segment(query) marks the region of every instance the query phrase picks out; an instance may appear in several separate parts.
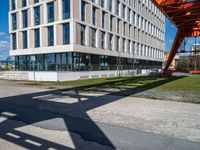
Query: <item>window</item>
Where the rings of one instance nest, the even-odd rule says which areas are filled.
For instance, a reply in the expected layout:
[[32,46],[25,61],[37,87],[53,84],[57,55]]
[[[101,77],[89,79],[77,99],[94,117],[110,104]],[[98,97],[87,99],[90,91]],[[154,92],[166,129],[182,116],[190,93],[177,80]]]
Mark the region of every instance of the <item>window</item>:
[[109,7],[109,8],[112,13],[112,4],[113,6],[112,2],[113,4],[112,0],[110,0]]
[[63,0],[63,19],[69,19],[70,17],[70,0]]
[[24,31],[23,34],[23,47],[25,50],[28,46],[27,33],[27,31]]
[[35,7],[34,10],[34,21],[35,25],[40,25],[40,7],[38,6],[39,7]]
[[63,44],[70,44],[70,27],[69,23],[67,23],[63,25]]
[[94,29],[92,29],[92,47],[96,47],[96,30]]
[[23,28],[26,28],[28,25],[28,19],[27,10],[25,10],[22,12],[23,18]]
[[105,33],[103,32],[101,32],[101,48],[104,49],[105,49]]
[[12,36],[12,44],[13,42],[12,46],[13,50],[16,50],[17,46],[16,35],[16,33],[13,33]]
[[112,50],[113,48],[113,42],[114,36],[112,35],[110,35],[110,39],[109,42],[110,40],[109,45],[109,50]]
[[16,14],[13,14],[12,17],[12,29],[15,30],[17,29],[17,19]]
[[85,26],[83,25],[81,25],[81,45],[85,45]]
[[102,15],[102,28],[106,27],[105,26],[105,14],[106,14],[103,10]]
[[51,26],[49,27],[48,28],[48,46],[53,46],[54,44],[54,28],[55,27]]
[[26,7],[27,5],[27,0],[22,0],[22,7]]
[[108,70],[108,56],[99,56],[99,70]]
[[104,8],[104,0],[101,0],[101,7]]
[[120,14],[120,10],[119,12],[120,7],[120,3],[119,0],[117,0],[116,7],[116,13],[119,17]]
[[81,3],[81,21],[85,21],[85,2],[83,0]]
[[110,16],[110,31],[113,31],[113,25],[112,20],[113,22],[113,16]]
[[45,61],[47,65],[47,66],[46,70],[49,71],[55,71],[56,70],[55,63],[56,60],[54,59],[56,59],[55,54],[45,54]]
[[14,0],[12,0],[12,7],[11,5],[13,11],[14,10],[16,9],[16,1]]
[[96,17],[96,9],[97,8],[93,7],[92,12],[92,25],[95,25],[96,23],[96,19],[95,21]]
[[35,45],[36,49],[38,47],[40,47],[40,30],[39,29],[35,29],[34,31],[35,39]]
[[39,0],[34,0],[34,4],[39,2]]
[[48,16],[48,23],[55,21],[54,20],[54,2],[49,3],[47,4]]

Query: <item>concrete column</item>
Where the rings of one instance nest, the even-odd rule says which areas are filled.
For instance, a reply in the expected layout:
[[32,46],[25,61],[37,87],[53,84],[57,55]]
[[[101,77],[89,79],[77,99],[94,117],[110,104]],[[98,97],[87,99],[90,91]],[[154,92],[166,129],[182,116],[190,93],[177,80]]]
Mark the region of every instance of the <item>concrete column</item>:
[[34,48],[35,45],[34,40],[35,42],[34,38],[35,40],[34,30],[28,30],[28,34],[29,34],[28,38],[29,48]]
[[10,49],[13,50],[13,42],[12,33],[10,36]]
[[54,45],[58,45],[57,40],[58,42],[57,37],[57,26],[55,25],[53,26],[54,34]]
[[12,9],[12,0],[9,0],[9,11],[13,10]]
[[30,30],[27,30],[27,48],[30,48]]
[[44,22],[44,5],[41,5],[40,8],[40,24],[43,24]]
[[57,24],[56,26],[55,24],[55,29],[54,33],[56,33],[53,35],[56,35],[56,38],[54,39],[56,42],[55,41],[56,45],[62,45],[63,43],[63,35],[59,33],[63,33],[63,26],[61,24]]
[[119,8],[119,16],[122,18],[123,15],[121,14],[123,14],[122,9],[123,6],[121,2],[120,1]]
[[100,42],[101,44],[100,39],[100,31],[98,30],[96,30],[96,47],[99,48],[100,48]]
[[96,0],[96,4],[99,5],[100,5],[100,0]]
[[76,27],[76,23],[74,22],[70,22],[70,44],[75,44],[76,42],[76,41],[77,37],[76,39],[77,34]]
[[133,54],[133,41],[130,41],[130,48],[129,53],[132,54]]
[[44,3],[44,11],[43,9],[44,13],[44,24],[47,24],[48,22],[47,7],[47,3]]
[[107,10],[109,10],[109,4],[110,0],[106,0],[105,3],[104,9],[105,8]]
[[86,3],[86,22],[90,24],[92,24],[92,15],[91,11],[92,9],[91,5]]
[[[126,6],[124,12],[125,10],[125,20],[129,21],[128,20],[128,8]],[[130,15],[130,14],[129,13],[129,15]]]
[[27,6],[30,5],[30,1],[28,0],[26,0],[27,4]]
[[128,53],[128,43],[129,45],[127,38],[124,42],[125,46],[124,47],[124,53]]
[[[77,44],[81,44],[81,34],[80,36],[81,32],[81,25],[77,23],[76,24],[76,30],[75,28],[76,35],[76,39],[75,43]],[[74,34],[75,34],[75,33],[74,32]]]
[[92,30],[89,26],[89,47],[92,47]]
[[81,0],[71,0],[70,3],[70,10],[71,18],[80,19],[81,13]]
[[102,18],[102,14],[101,9],[96,9],[96,17],[95,15],[96,20],[95,23],[96,21],[96,26],[101,27]]
[[58,19],[60,22],[63,18],[63,10],[62,12],[63,8],[63,5],[62,0],[58,0]]
[[109,31],[110,29],[110,20],[111,22],[110,17],[109,13],[106,13],[105,18],[105,29]]
[[117,22],[117,18],[115,16],[112,21],[113,28],[113,32],[117,32],[117,26],[118,26]]
[[41,31],[39,31],[40,33],[40,47],[43,47],[44,43],[43,44],[43,39],[46,38],[44,34],[43,33],[43,28],[38,29]]
[[[41,47],[47,47],[48,45],[48,28],[47,27],[43,27],[39,29],[42,29],[40,30],[40,34],[41,36],[40,37]],[[54,36],[55,38],[55,33]]]
[[123,41],[123,40],[120,36],[119,41],[119,51],[122,52],[123,48],[123,43],[122,45]]
[[22,2],[21,0],[15,0],[16,4],[16,9],[18,9],[22,7],[22,4],[21,6]]
[[90,36],[89,38],[90,32],[89,33],[90,28],[87,26],[86,25],[85,34],[85,39],[86,37],[85,42],[86,46],[90,46]]
[[116,0],[112,0],[112,13],[115,14],[116,14],[117,10],[116,11],[117,5],[117,1]]
[[17,49],[23,49],[23,39],[22,32],[17,32]]
[[105,49],[109,49],[109,44],[111,40],[110,37],[110,36],[106,31],[105,36]]
[[19,37],[19,32],[16,32],[16,49],[19,49],[19,40],[20,42]]
[[13,31],[12,30],[12,19],[10,11],[8,17],[9,15],[9,32]]
[[58,21],[59,19],[59,9],[63,10],[61,9],[63,8],[58,8],[58,1],[54,1],[54,21]]
[[31,27],[34,26],[34,11],[33,7],[31,7],[29,13],[27,14],[29,14],[31,19],[29,21]]

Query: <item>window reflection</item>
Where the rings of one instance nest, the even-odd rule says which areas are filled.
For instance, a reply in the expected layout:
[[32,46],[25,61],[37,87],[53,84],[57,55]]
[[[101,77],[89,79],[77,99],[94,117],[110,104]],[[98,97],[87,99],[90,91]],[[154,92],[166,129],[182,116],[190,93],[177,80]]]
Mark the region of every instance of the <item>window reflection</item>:
[[82,53],[68,52],[70,53],[44,54],[40,54],[36,55],[36,62],[32,62],[31,60],[31,56],[30,55],[26,56],[17,56],[15,57],[16,63],[16,70],[27,71],[33,70],[38,71],[89,71],[110,70],[128,70],[136,68],[142,69],[153,68],[159,68],[162,66],[160,62],[156,62],[143,60],[137,60],[130,58],[122,58],[110,56],[100,55]]

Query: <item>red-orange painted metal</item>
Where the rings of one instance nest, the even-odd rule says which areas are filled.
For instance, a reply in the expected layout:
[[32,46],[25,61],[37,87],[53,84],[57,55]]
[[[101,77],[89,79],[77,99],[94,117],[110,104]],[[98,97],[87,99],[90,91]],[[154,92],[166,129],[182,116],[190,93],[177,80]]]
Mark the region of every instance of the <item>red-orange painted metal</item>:
[[176,55],[181,44],[186,37],[191,37],[200,36],[200,0],[152,0],[152,1],[165,15],[177,28],[177,33],[168,59],[164,70],[164,73],[166,73],[175,55]]

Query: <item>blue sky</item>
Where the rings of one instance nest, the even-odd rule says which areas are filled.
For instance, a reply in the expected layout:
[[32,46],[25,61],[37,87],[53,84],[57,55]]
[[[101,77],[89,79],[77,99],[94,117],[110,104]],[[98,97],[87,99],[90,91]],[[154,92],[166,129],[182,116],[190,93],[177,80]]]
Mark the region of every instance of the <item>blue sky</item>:
[[[9,54],[9,45],[8,22],[8,18],[9,4],[9,0],[0,0],[0,60],[5,59]],[[166,49],[167,51],[170,50],[176,31],[176,29],[167,19],[166,28],[166,39],[165,37]]]

